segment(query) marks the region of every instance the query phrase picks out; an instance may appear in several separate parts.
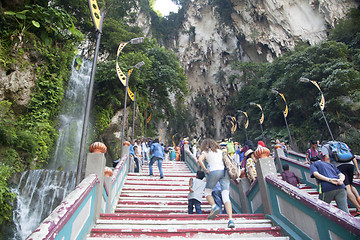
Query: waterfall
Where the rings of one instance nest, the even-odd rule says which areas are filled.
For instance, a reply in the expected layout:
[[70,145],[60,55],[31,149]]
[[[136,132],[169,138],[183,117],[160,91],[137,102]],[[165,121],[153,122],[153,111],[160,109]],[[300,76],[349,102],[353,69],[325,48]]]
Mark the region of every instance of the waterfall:
[[75,174],[72,172],[65,172],[61,171],[40,169],[41,170],[34,170],[23,172],[21,176],[20,181],[17,188],[13,189],[13,192],[18,193],[16,209],[13,213],[13,216],[15,227],[14,239],[25,239],[40,223],[44,219],[57,207],[70,191],[75,188]]
[[67,89],[65,95],[61,112],[59,119],[59,135],[54,156],[49,162],[47,169],[33,170],[22,173],[18,185],[11,190],[18,195],[16,204],[16,208],[13,213],[13,220],[15,227],[13,235],[13,240],[23,240],[46,218],[75,187],[75,176],[80,148],[80,144],[87,97],[87,93],[91,74],[92,62],[88,60],[84,60],[79,70],[76,70],[75,57],[72,63],[72,70]]
[[92,62],[85,59],[80,69],[76,70],[74,59],[72,66],[72,73],[69,82],[68,88],[65,94],[65,98],[60,117],[60,124],[59,135],[53,160],[49,164],[49,169],[54,169],[68,171],[76,171],[80,146],[86,101],[87,101],[87,92],[91,74]]

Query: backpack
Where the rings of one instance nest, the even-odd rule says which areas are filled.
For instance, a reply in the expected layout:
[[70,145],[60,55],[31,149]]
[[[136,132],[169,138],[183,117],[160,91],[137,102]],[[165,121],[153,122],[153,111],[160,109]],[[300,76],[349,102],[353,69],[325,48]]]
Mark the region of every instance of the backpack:
[[231,179],[234,180],[238,179],[240,176],[240,172],[241,174],[240,168],[236,162],[225,152],[223,152],[222,155],[223,160],[225,167],[227,170]]
[[329,143],[328,141],[329,151],[329,156],[334,160],[337,162],[347,162],[351,161],[354,157],[354,156],[350,149],[345,143],[336,141],[330,141]]

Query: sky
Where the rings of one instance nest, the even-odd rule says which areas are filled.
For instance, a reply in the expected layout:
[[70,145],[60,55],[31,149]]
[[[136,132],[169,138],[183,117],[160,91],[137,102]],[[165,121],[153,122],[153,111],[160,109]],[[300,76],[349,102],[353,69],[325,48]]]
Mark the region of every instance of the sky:
[[178,8],[179,7],[170,0],[156,0],[154,5],[154,9],[160,11],[163,16],[165,16],[169,15],[170,12],[177,12]]

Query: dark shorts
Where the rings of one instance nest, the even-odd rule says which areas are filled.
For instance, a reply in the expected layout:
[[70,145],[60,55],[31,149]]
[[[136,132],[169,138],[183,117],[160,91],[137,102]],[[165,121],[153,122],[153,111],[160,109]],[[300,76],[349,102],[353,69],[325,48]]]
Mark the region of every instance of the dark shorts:
[[345,186],[350,184],[351,186],[353,182],[354,169],[354,165],[350,164],[343,164],[337,167],[339,170],[339,171],[345,175],[345,179],[344,182]]

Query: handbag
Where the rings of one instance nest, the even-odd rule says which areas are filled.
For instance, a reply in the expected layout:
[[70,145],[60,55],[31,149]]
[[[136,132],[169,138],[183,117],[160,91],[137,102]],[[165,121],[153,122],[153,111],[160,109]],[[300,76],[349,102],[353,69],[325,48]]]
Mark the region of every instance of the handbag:
[[240,176],[240,172],[241,174],[240,168],[236,162],[225,152],[222,153],[222,157],[226,170],[228,171],[229,175],[232,180],[237,180]]

